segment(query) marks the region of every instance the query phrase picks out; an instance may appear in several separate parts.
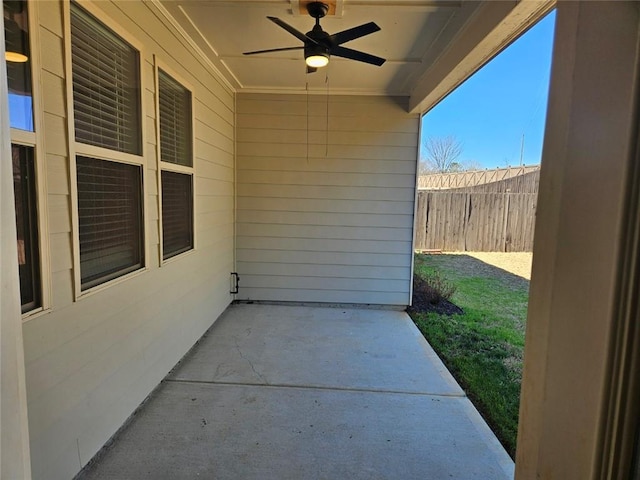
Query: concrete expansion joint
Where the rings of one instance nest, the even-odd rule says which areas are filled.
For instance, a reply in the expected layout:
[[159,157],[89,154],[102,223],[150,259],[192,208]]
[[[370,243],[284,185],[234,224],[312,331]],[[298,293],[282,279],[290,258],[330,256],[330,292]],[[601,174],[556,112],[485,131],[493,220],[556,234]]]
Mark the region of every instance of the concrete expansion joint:
[[203,384],[219,386],[254,387],[262,387],[274,389],[283,389],[316,390],[342,392],[365,393],[400,395],[419,396],[438,398],[459,398],[464,399],[468,397],[463,393],[447,392],[425,392],[401,390],[366,388],[343,387],[337,386],[327,386],[307,384],[286,384],[262,383],[231,382],[181,379],[168,379],[167,381],[174,383],[197,384]]

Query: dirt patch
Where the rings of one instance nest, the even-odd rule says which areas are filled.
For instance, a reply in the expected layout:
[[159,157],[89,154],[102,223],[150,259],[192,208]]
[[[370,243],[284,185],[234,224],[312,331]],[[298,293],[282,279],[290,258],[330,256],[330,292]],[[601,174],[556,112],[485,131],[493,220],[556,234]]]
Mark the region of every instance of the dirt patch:
[[503,253],[499,252],[448,252],[440,254],[425,255],[416,257],[417,266],[431,256],[433,265],[447,270],[451,280],[454,281],[460,278],[478,277],[493,278],[516,289],[526,285],[528,289],[531,273],[532,253],[526,252]]
[[[448,277],[454,284],[462,278],[482,277],[497,280],[503,285],[515,290],[528,289],[531,274],[532,252],[447,252],[440,254],[416,256],[416,266],[420,265],[427,261],[427,257],[432,258],[428,262],[436,268],[440,268],[447,272]],[[454,304],[447,301],[448,305],[439,306],[430,302],[429,297],[420,298],[419,291],[414,284],[413,312],[428,311],[452,315],[463,312]]]
[[[470,256],[479,260],[487,264],[523,278],[529,281],[531,276],[532,256],[532,252],[510,252],[506,253],[500,252],[447,252],[447,254],[462,255]],[[476,264],[474,267],[475,272],[468,273],[480,273],[481,267]]]

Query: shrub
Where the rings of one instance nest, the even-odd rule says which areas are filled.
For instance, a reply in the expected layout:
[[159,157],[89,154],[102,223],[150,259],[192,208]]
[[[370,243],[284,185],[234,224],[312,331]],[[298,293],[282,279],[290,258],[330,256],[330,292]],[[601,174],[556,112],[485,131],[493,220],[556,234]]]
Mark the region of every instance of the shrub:
[[450,300],[456,290],[455,285],[445,279],[437,272],[427,274],[422,277],[414,275],[414,295],[417,294],[421,295],[423,299],[432,304],[437,304],[444,300]]

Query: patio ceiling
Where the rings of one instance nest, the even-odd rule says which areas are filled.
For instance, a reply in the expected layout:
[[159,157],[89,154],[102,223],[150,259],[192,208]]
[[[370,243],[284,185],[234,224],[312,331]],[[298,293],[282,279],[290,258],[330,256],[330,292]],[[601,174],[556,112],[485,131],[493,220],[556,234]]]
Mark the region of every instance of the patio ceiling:
[[191,38],[235,89],[240,92],[290,93],[312,91],[342,94],[394,95],[410,97],[411,110],[425,110],[436,102],[520,33],[533,24],[554,3],[549,1],[535,1],[373,0],[326,0],[333,4],[330,13],[320,21],[326,32],[334,33],[371,21],[380,25],[381,31],[349,42],[346,46],[386,58],[386,63],[380,67],[333,57],[328,67],[313,74],[306,74],[302,51],[296,50],[244,57],[243,52],[248,51],[301,45],[300,41],[265,18],[274,15],[303,32],[310,31],[314,21],[305,11],[306,0],[160,0],[166,12]]

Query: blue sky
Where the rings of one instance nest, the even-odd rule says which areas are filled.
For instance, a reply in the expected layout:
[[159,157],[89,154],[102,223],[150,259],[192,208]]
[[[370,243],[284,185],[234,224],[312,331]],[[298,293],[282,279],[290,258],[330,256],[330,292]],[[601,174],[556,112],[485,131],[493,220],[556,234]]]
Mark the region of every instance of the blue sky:
[[519,165],[522,137],[524,133],[524,147],[523,164],[540,164],[548,92],[555,12],[553,11],[437,105],[423,117],[422,132],[422,144],[431,136],[437,137],[454,136],[462,143],[461,163],[472,162],[483,168],[492,168]]

